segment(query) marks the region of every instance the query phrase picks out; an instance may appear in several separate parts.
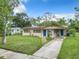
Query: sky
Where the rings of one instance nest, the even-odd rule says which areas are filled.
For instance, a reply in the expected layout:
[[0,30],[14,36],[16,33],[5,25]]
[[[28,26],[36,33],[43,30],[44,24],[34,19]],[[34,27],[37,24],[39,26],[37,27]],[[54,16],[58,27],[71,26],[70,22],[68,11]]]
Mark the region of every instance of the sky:
[[29,16],[34,17],[40,16],[44,14],[46,12],[52,12],[54,14],[71,14],[75,13],[75,12],[74,8],[78,6],[79,8],[79,0],[22,0],[23,2],[23,4],[18,7],[22,7],[21,10],[23,7],[24,10]]

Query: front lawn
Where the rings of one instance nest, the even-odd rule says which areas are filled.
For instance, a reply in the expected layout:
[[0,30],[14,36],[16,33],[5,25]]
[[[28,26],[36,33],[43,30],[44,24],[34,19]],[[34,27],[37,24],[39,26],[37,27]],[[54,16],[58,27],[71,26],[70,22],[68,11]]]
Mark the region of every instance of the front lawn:
[[68,37],[65,39],[61,49],[60,53],[58,57],[58,59],[79,59],[79,33],[77,33],[75,37]]
[[18,36],[7,36],[7,43],[4,47],[1,43],[1,37],[0,40],[0,48],[2,48],[14,51],[23,53],[28,54],[32,54],[38,50],[42,45],[42,41],[41,38],[32,36],[20,36],[16,35]]
[[0,57],[0,59],[5,59],[1,57]]

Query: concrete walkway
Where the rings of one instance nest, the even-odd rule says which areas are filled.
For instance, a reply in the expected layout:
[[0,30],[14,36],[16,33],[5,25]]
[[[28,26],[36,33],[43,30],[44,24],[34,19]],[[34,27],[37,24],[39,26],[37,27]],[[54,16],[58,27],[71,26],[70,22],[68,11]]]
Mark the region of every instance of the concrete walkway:
[[28,56],[25,54],[18,53],[6,50],[2,49],[0,49],[0,56],[4,57],[6,59],[26,59]]
[[59,39],[55,39],[57,40],[53,40],[44,46],[39,50],[35,53],[32,55],[37,56],[49,59],[56,59],[59,53],[63,40]]
[[2,49],[0,49],[0,57],[2,57],[6,59],[47,59],[45,58],[40,57],[29,55],[23,54],[10,51]]
[[59,53],[63,40],[58,40],[60,39],[56,40],[52,40],[52,41],[45,45],[35,53],[32,55],[28,55],[14,52],[2,49],[0,49],[0,56],[2,56],[7,59],[56,59]]

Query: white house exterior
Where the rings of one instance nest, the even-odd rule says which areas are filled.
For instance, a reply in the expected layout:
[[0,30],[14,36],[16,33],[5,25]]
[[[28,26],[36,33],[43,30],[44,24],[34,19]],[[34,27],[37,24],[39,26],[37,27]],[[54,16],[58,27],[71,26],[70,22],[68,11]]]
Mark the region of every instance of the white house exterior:
[[58,27],[52,26],[54,27],[25,27],[24,26],[22,35],[25,35],[30,36],[28,35],[38,36],[44,38],[48,37],[48,34],[50,34],[50,37],[54,38],[58,37],[62,37],[61,38],[65,36],[66,34],[66,28],[68,27]]
[[43,36],[42,33],[43,27],[24,27],[23,30],[22,35],[26,35],[29,36],[30,35],[42,37]]
[[17,34],[21,34],[22,30],[20,27],[14,27],[12,28],[11,29],[11,35]]

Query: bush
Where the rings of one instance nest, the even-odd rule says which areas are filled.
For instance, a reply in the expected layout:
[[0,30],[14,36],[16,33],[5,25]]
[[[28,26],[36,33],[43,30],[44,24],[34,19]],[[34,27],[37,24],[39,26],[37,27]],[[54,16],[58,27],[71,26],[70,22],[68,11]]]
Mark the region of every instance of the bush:
[[46,38],[47,40],[48,41],[52,40],[51,33],[52,32],[48,31],[48,34]]
[[72,36],[74,37],[76,33],[76,30],[74,29],[70,29],[69,32],[71,35]]
[[53,39],[50,37],[46,37],[47,41],[51,41]]

